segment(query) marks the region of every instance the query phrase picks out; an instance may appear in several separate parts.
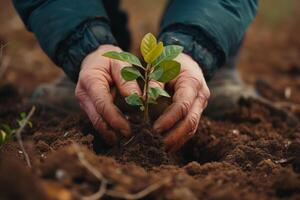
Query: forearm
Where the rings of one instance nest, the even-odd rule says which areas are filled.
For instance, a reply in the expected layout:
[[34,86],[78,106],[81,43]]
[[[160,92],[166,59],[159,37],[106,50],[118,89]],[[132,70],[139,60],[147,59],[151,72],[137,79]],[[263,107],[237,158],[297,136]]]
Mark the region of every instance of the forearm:
[[25,24],[28,29],[34,33],[44,51],[58,66],[62,67],[65,72],[73,81],[77,81],[80,66],[81,62],[85,56],[96,49],[101,44],[115,44],[116,42],[111,32],[108,21],[109,20],[105,11],[102,1],[96,0],[91,0],[87,1],[83,0],[62,0],[58,1],[40,0],[14,0],[14,4]]
[[235,1],[219,0],[200,0],[196,1],[190,0],[184,1],[176,0],[172,0],[166,10],[161,26],[160,39],[169,44],[179,44],[185,47],[185,52],[193,57],[203,69],[206,79],[210,79],[216,70],[218,68],[223,65],[226,60],[238,47],[241,40],[248,26],[255,16],[257,4],[257,0],[239,0]]

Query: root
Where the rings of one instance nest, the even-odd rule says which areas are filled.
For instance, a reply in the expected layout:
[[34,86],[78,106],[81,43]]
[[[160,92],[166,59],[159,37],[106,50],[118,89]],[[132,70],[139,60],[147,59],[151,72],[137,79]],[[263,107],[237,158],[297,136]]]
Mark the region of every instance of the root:
[[74,142],[73,144],[73,148],[74,148],[77,154],[79,160],[84,167],[98,179],[101,183],[101,184],[98,191],[92,195],[90,196],[82,197],[82,200],[95,200],[99,199],[105,195],[107,188],[107,184],[108,182],[102,174],[102,173],[92,166],[85,158],[84,154],[80,149],[79,145],[78,144]]
[[129,140],[124,143],[123,146],[126,146],[132,142],[135,137],[136,136],[132,136]]
[[0,79],[1,81],[8,67],[9,63],[9,59],[4,59],[3,53],[3,49],[9,44],[8,43],[4,44],[1,44],[0,47]]
[[291,102],[283,101],[279,101],[281,102],[275,102],[275,106],[279,107],[280,108],[286,109],[287,108],[293,111],[300,111],[300,104]]
[[34,113],[35,111],[35,107],[33,106],[30,111],[26,118],[22,121],[22,123],[18,130],[16,132],[16,137],[22,152],[23,152],[26,162],[29,168],[31,168],[31,164],[29,156],[25,149],[22,139],[22,138],[21,134],[24,129],[26,126],[28,122]]
[[87,161],[85,157],[83,152],[80,149],[79,145],[73,142],[73,146],[75,150],[79,160],[84,167],[91,173],[96,177],[98,178],[101,183],[101,184],[98,191],[92,195],[90,196],[83,197],[80,199],[85,200],[95,200],[100,199],[104,196],[107,196],[115,198],[130,200],[135,200],[140,199],[159,189],[160,188],[171,181],[171,178],[166,178],[161,181],[160,181],[149,186],[143,190],[134,194],[118,192],[118,191],[111,190],[107,189],[107,185],[109,181],[104,177],[100,171],[99,171]]
[[107,190],[106,195],[111,197],[123,199],[130,200],[135,200],[140,199],[146,196],[162,187],[164,185],[170,182],[171,180],[171,178],[165,178],[165,179],[159,182],[153,184],[149,186],[143,190],[134,194],[124,193],[111,190]]

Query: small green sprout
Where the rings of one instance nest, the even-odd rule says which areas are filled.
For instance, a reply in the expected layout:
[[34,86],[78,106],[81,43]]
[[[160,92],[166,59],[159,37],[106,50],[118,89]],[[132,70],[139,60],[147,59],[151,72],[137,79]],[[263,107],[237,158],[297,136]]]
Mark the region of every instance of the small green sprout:
[[[5,143],[11,140],[18,129],[13,128],[7,124],[1,124],[0,127],[0,147]],[[20,112],[20,117],[21,118],[17,119],[17,122],[18,124],[20,128],[25,121],[27,116],[28,115],[24,112],[22,112],[21,114]],[[31,128],[33,127],[33,125],[31,121],[28,121],[27,124],[28,127]]]
[[127,62],[133,66],[124,67],[121,71],[121,75],[123,79],[127,81],[131,81],[139,79],[139,78],[143,80],[144,85],[143,92],[142,96],[137,95],[139,94],[134,93],[124,99],[128,104],[134,106],[139,106],[144,113],[144,122],[149,124],[149,104],[157,104],[158,97],[162,96],[167,97],[171,97],[166,91],[161,88],[157,87],[153,88],[149,86],[150,81],[153,80],[163,83],[167,83],[177,77],[180,72],[181,66],[178,62],[174,60],[183,50],[183,47],[176,45],[172,45],[164,46],[162,42],[158,42],[154,35],[148,32],[143,38],[140,46],[140,50],[143,57],[147,65],[143,66],[140,61],[136,56],[131,54],[127,52],[118,52],[112,51],[108,52],[103,55],[110,58]]

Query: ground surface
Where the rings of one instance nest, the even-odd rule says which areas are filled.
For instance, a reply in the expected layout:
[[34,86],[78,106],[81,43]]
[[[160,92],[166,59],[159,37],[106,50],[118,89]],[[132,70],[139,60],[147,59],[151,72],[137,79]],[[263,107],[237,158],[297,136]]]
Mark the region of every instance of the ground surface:
[[[257,19],[248,32],[239,65],[244,80],[256,86],[261,95],[270,100],[272,104],[264,103],[251,99],[241,99],[239,108],[219,119],[202,118],[196,135],[177,155],[169,155],[164,152],[160,138],[149,135],[146,130],[137,129],[138,137],[132,141],[113,148],[106,147],[83,114],[71,115],[59,109],[36,105],[36,110],[32,118],[33,128],[26,128],[23,133],[23,140],[33,168],[28,168],[17,141],[13,140],[5,144],[0,151],[0,199],[57,199],[62,200],[75,199],[94,194],[102,185],[99,195],[106,199],[133,199],[139,197],[143,199],[208,199],[212,200],[235,199],[300,199],[300,38],[298,1],[267,0],[262,3]],[[8,67],[1,84],[0,94],[0,123],[7,123],[16,128],[16,120],[20,112],[29,111],[33,105],[27,102],[27,97],[39,83],[52,80],[60,73],[42,53],[32,36],[26,33],[11,8],[11,1],[1,0],[0,22],[1,26],[0,39],[2,43],[10,42],[4,52],[2,64]],[[124,7],[133,12],[130,24],[135,33],[133,37],[138,41],[144,32],[155,31],[154,22],[149,22],[156,13],[145,16],[145,22],[140,22],[138,16],[154,4],[140,4],[129,5],[130,1],[125,1]],[[163,5],[159,5],[159,9],[150,9],[156,12],[162,11]],[[135,42],[132,51],[136,51]],[[11,82],[13,86],[4,85]],[[158,21],[158,16],[153,21]]]

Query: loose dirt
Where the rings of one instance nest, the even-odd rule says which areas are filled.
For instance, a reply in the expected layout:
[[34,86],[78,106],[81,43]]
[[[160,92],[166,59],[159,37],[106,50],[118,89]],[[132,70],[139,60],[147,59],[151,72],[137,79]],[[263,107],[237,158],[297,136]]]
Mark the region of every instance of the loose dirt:
[[[269,101],[263,102],[252,99],[240,99],[239,108],[218,119],[211,119],[203,115],[196,134],[175,156],[165,153],[161,136],[153,136],[149,130],[137,127],[134,131],[136,137],[123,140],[113,148],[106,145],[82,112],[74,115],[64,111],[60,108],[38,105],[32,118],[33,128],[26,127],[22,134],[24,143],[32,164],[32,168],[28,168],[24,159],[24,155],[15,139],[5,144],[0,150],[0,200],[59,200],[80,199],[84,196],[98,194],[104,199],[136,199],[193,200],[199,199],[212,200],[300,200],[300,194],[300,44],[299,13],[290,16],[294,20],[286,20],[278,29],[268,27],[262,17],[264,13],[260,11],[257,20],[247,33],[239,64],[241,73],[247,82],[255,85],[260,95]],[[12,81],[14,85],[0,81],[0,123],[6,123],[17,128],[16,120],[21,112],[29,112],[32,106],[27,100],[23,92],[17,89],[23,86],[28,89],[44,80],[52,80],[57,70],[52,71],[52,64],[38,48],[34,37],[25,37],[24,29],[20,35],[21,28],[8,28],[15,25],[8,20],[7,13],[3,12],[2,21],[9,23],[3,30],[13,30],[12,33],[1,32],[0,39],[2,43],[13,41],[21,41],[27,45],[12,45],[5,56],[11,59],[10,68],[4,79]],[[142,34],[140,27],[132,21],[136,28],[135,32]],[[144,10],[137,9],[136,16],[140,12],[144,16]],[[80,160],[78,154],[83,155],[84,162]],[[79,149],[75,148],[74,143],[79,144]],[[153,112],[158,116],[161,110]],[[140,17],[133,20],[140,21]],[[5,0],[6,4],[12,2]],[[130,7],[134,8],[130,2]]]
[[[73,142],[78,143],[85,158],[96,170],[102,174],[107,182],[106,188],[108,192],[103,195],[105,199],[118,199],[116,194],[124,197],[130,194],[136,194],[158,184],[158,188],[145,194],[141,199],[300,199],[300,125],[297,118],[290,113],[284,110],[253,99],[241,99],[239,109],[227,114],[223,119],[215,120],[204,117],[200,123],[196,136],[185,145],[182,150],[175,155],[165,153],[162,140],[159,136],[153,136],[149,130],[142,128],[135,129],[136,137],[116,148],[112,148],[104,144],[99,136],[84,115],[71,116],[55,108],[49,108],[38,105],[36,112],[31,120],[35,126],[31,129],[27,127],[23,134],[25,146],[29,154],[33,167],[29,169],[16,141],[10,141],[1,148],[0,171],[0,199],[79,199],[83,196],[91,195],[96,192],[101,184],[100,180],[81,164],[77,156],[78,150],[74,149]],[[29,111],[32,105],[25,102],[17,95],[13,97],[9,96],[2,96],[0,107],[1,122],[13,122],[20,112]]]

